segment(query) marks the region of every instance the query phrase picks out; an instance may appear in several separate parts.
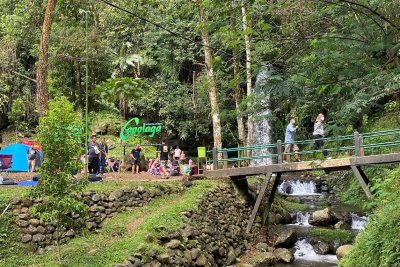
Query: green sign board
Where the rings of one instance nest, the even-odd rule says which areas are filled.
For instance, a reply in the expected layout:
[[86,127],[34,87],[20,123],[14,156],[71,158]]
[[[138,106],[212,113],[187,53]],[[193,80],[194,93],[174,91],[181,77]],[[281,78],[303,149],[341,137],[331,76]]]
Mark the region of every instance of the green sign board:
[[206,147],[198,147],[198,158],[206,158]]
[[121,140],[125,141],[129,139],[129,137],[133,137],[142,134],[148,134],[150,138],[154,137],[157,133],[161,132],[162,127],[161,123],[144,123],[140,125],[140,119],[136,117],[135,117],[130,120],[123,126],[121,130],[120,135]]

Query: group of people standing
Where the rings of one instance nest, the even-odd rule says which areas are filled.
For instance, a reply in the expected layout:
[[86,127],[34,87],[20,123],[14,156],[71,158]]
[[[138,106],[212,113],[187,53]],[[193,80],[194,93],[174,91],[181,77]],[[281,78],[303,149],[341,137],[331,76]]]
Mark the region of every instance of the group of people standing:
[[[290,118],[289,124],[287,126],[285,134],[285,146],[284,153],[285,159],[284,157],[284,162],[290,162],[290,154],[292,150],[294,154],[295,161],[300,161],[299,153],[299,148],[296,143],[295,139],[298,128],[296,124],[295,118]],[[314,150],[322,150],[323,154],[326,159],[330,159],[328,156],[328,152],[326,149],[321,149],[323,148],[324,144],[323,140],[324,136],[324,127],[325,117],[323,113],[319,113],[315,120],[314,124],[313,133],[313,138],[315,139],[314,144]]]
[[92,134],[91,139],[91,140],[88,144],[88,170],[90,174],[104,174],[106,165],[107,163],[108,151],[108,147],[105,141],[105,139],[103,136],[100,140],[100,143],[97,143],[97,136]]

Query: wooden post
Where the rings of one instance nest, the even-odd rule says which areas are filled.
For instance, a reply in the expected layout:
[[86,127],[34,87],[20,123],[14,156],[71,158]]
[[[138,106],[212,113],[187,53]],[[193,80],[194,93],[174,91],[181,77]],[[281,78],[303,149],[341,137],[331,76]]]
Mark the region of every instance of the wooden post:
[[363,135],[361,134],[359,134],[359,138],[360,150],[360,156],[364,156],[366,154],[364,154],[363,139]]
[[213,148],[213,170],[217,170],[218,168],[218,150],[217,148]]
[[275,194],[277,190],[282,174],[281,172],[277,173],[276,174],[275,180],[271,191],[271,192],[269,196],[268,202],[265,210],[263,216],[262,224],[264,225],[269,222],[268,221],[269,212],[272,206]]
[[355,155],[356,157],[360,157],[361,154],[360,147],[361,149],[360,144],[360,137],[358,132],[356,132],[358,131],[354,132],[354,139],[355,151]]
[[276,143],[277,148],[278,160],[278,164],[282,164],[283,162],[282,146],[282,142],[281,140],[277,140],[277,145]]
[[354,165],[350,167],[353,171],[361,186],[365,193],[367,197],[367,198],[371,198],[372,196],[371,192],[369,191],[368,186],[369,180],[363,171],[360,166],[354,166]]
[[[229,161],[225,160],[223,162],[223,168],[226,169],[228,168],[228,162]],[[228,159],[228,155],[227,151],[223,151],[223,159]]]
[[271,173],[267,173],[265,177],[265,179],[262,185],[255,204],[250,218],[246,229],[246,233],[250,233],[251,229],[255,219],[262,200],[265,194],[265,192],[268,186],[271,179]]

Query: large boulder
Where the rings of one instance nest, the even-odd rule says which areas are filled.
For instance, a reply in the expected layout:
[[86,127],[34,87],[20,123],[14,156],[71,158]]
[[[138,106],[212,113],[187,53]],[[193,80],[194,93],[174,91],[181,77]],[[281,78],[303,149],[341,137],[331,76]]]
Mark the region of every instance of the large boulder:
[[263,252],[256,256],[256,257],[254,260],[255,264],[253,265],[256,267],[262,267],[273,266],[277,263],[279,259],[278,258],[274,253],[270,252]]
[[334,215],[333,217],[332,211],[328,208],[326,208],[322,210],[318,210],[312,213],[311,217],[310,224],[317,226],[328,226],[333,225],[338,222],[338,220]]
[[284,248],[279,248],[275,250],[274,253],[279,260],[280,261],[286,263],[292,263],[294,261],[294,257],[293,253],[289,250]]
[[314,250],[317,254],[324,255],[328,254],[332,251],[331,247],[328,243],[321,241],[319,241],[312,245]]
[[290,223],[292,219],[290,214],[287,210],[282,207],[278,205],[273,205],[272,208],[272,214],[269,215],[269,224],[286,224]]
[[277,236],[273,243],[273,246],[276,247],[281,247],[288,248],[292,247],[297,240],[297,236],[296,232],[292,229],[279,229],[281,230],[277,230]]
[[336,251],[336,255],[339,260],[345,256],[345,255],[349,253],[349,252],[352,248],[354,246],[350,245],[343,245],[339,247]]

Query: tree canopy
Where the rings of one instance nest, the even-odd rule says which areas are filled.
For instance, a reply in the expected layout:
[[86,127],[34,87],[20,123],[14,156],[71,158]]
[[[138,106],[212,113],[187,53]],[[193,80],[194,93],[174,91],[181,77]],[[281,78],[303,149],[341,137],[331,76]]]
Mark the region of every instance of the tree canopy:
[[[162,121],[169,135],[192,142],[212,144],[213,119],[218,111],[223,145],[236,145],[239,141],[238,124],[253,117],[257,122],[257,113],[265,107],[259,99],[269,96],[270,119],[273,124],[273,138],[280,138],[288,116],[296,116],[300,124],[309,125],[320,111],[326,113],[331,133],[345,133],[359,127],[364,117],[373,113],[389,101],[400,101],[400,57],[400,7],[395,0],[378,1],[373,0],[237,1],[216,0],[188,1],[119,0],[115,1],[71,0],[58,1],[52,14],[52,24],[48,50],[47,81],[49,99],[63,95],[72,102],[76,110],[85,110],[85,82],[89,85],[89,110],[95,112],[107,111],[127,118],[139,115],[149,120]],[[25,122],[35,127],[39,116],[36,100],[41,31],[48,1],[0,0],[0,86],[1,128],[11,124],[14,118],[8,117],[15,101],[24,101]],[[250,82],[255,88],[258,74],[266,68],[275,69],[272,75],[247,96],[246,64],[250,63]],[[213,109],[207,63],[204,54],[205,49],[212,51],[212,70],[216,91],[215,99],[219,109]],[[87,81],[85,65],[86,52],[89,64]],[[310,134],[306,127],[301,134],[305,136]],[[209,36],[208,43],[204,42],[204,32]],[[203,12],[204,19],[199,18],[199,7]],[[246,11],[246,19],[242,19],[244,6]],[[86,18],[89,26],[86,32]]]

